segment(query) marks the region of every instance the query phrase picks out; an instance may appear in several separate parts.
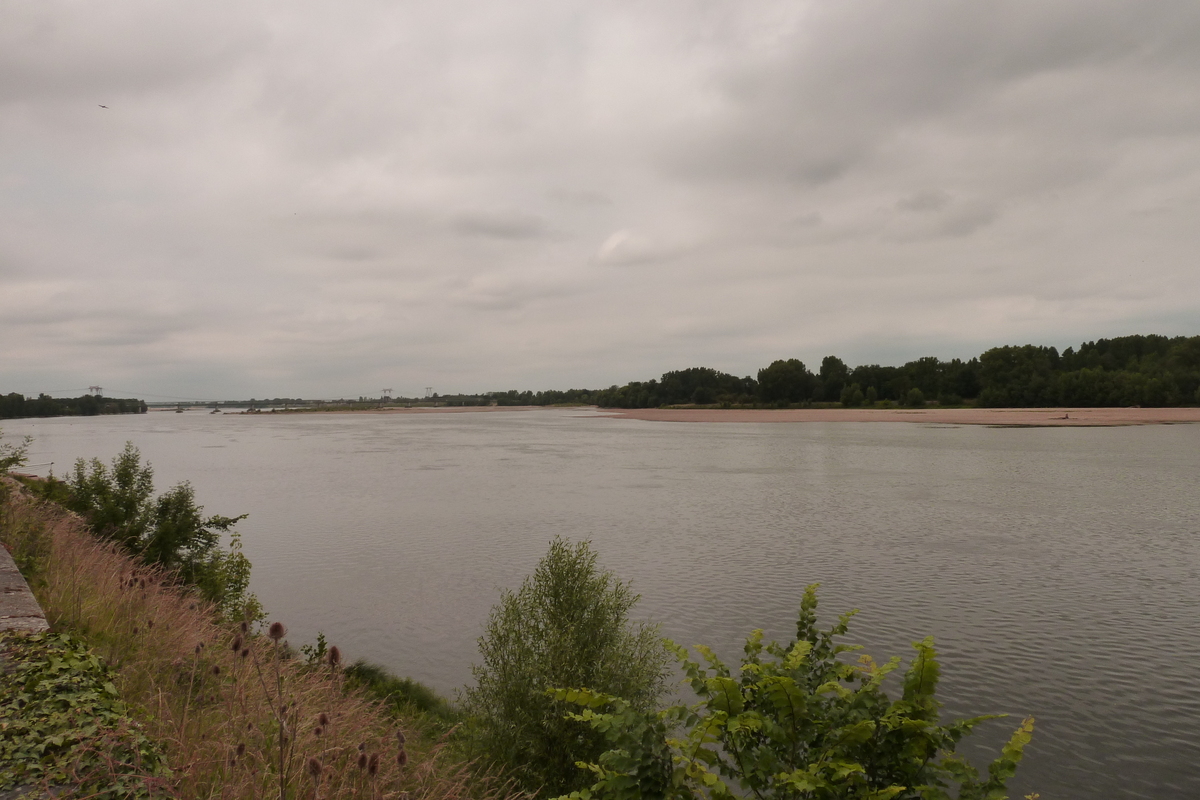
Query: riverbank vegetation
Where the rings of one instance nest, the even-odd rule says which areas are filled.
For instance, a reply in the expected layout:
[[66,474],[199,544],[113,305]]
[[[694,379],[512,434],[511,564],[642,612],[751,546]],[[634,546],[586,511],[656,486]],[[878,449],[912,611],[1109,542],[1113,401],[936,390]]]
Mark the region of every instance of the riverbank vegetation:
[[532,794],[548,797],[584,788],[589,782],[577,762],[597,760],[605,749],[603,735],[569,719],[570,707],[547,692],[559,686],[587,686],[622,698],[632,708],[649,712],[667,688],[666,653],[656,626],[632,623],[628,614],[638,599],[628,586],[597,566],[597,555],[586,542],[572,544],[560,538],[551,542],[548,552],[517,592],[504,592],[491,614],[480,642],[481,663],[472,668],[476,684],[465,691],[466,740],[473,755],[494,765]]
[[0,632],[0,658],[6,667],[0,690],[0,791],[23,787],[73,787],[76,793],[98,800],[151,797],[161,793],[169,773],[160,747],[143,733],[139,724],[131,716],[112,681],[112,672],[82,639],[69,633],[26,633]]
[[[65,483],[52,479],[34,483],[36,490],[82,516],[96,536],[117,543],[124,551],[150,565],[160,567],[182,584],[196,588],[201,598],[215,605],[222,618],[258,620],[263,611],[248,589],[251,565],[242,553],[240,539],[232,527],[244,517],[204,516],[190,484],[184,481],[155,498],[152,466],[142,463],[140,452],[129,442],[108,467],[98,459],[78,460]],[[228,548],[221,547],[222,534],[229,536]]]
[[[569,800],[729,800],[749,796],[772,800],[1000,800],[1033,735],[1033,718],[1022,721],[984,774],[956,752],[960,742],[993,714],[941,724],[936,691],[941,671],[931,637],[919,642],[894,700],[885,684],[901,665],[899,656],[881,664],[844,641],[852,611],[827,630],[818,628],[816,586],[808,586],[801,600],[795,638],[789,645],[763,644],[763,630],[751,632],[739,670],[730,669],[711,649],[697,645],[700,661],[647,625],[632,623],[627,615],[638,598],[610,573],[599,569],[590,545],[557,539],[517,593],[504,592],[479,643],[484,662],[473,669],[477,685],[467,691],[467,737],[476,750],[535,797]],[[667,651],[675,656],[698,703],[663,705]]]
[[678,704],[648,712],[621,698],[585,688],[556,689],[552,695],[581,709],[570,718],[604,735],[607,746],[600,757],[585,765],[592,785],[571,795],[571,800],[634,800],[645,797],[728,800],[736,798],[921,798],[925,800],[982,800],[1005,797],[1006,783],[1015,773],[1033,733],[1033,718],[1024,719],[982,778],[977,768],[955,752],[960,741],[993,715],[941,724],[935,695],[940,671],[931,637],[918,643],[896,700],[883,689],[886,679],[901,665],[898,656],[881,665],[864,653],[853,663],[842,657],[860,649],[837,641],[846,635],[852,611],[825,632],[817,627],[815,584],[805,590],[794,640],[789,645],[764,644],[762,629],[751,632],[739,670],[730,669],[711,649],[697,645],[701,660],[694,660],[686,649],[668,641],[700,703]]
[[168,770],[139,770],[133,762],[113,764],[139,792],[184,798],[353,797],[492,798],[506,794],[501,786],[453,752],[443,729],[426,725],[421,715],[399,716],[346,675],[336,646],[315,661],[300,658],[286,642],[286,628],[275,622],[264,633],[248,622],[232,623],[174,574],[132,555],[116,541],[97,538],[82,519],[6,480],[0,491],[0,536],[29,580],[54,632],[67,632],[90,645],[89,652],[110,669],[112,685],[145,736],[161,751]]

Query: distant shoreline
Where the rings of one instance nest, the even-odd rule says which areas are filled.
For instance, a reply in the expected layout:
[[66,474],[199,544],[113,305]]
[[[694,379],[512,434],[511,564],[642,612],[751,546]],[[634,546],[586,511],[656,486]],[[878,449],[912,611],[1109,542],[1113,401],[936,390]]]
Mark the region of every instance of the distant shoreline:
[[1006,427],[1093,427],[1200,423],[1200,408],[1163,408],[935,408],[917,409],[893,408],[793,409],[599,409],[603,413],[614,418],[670,422],[747,422],[770,423],[799,422],[898,422]]
[[[603,418],[666,422],[707,423],[892,422],[1010,427],[1098,427],[1200,423],[1200,408],[1189,407],[1141,408],[924,408],[730,409],[709,408],[627,409],[579,406],[596,411]],[[545,406],[461,406],[449,407],[389,408],[324,412],[336,414],[422,414],[530,411],[563,407]]]

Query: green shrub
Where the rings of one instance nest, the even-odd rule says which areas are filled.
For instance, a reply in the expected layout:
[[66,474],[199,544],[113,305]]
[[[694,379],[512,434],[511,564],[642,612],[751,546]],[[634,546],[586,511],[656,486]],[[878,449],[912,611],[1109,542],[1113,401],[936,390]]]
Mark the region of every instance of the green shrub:
[[[144,561],[174,572],[182,583],[194,586],[228,619],[259,618],[262,610],[255,598],[248,593],[251,564],[241,551],[240,537],[231,528],[244,517],[202,516],[203,507],[196,504],[193,488],[186,482],[177,485],[155,499],[151,464],[142,464],[139,450],[129,442],[108,468],[98,458],[87,462],[79,458],[66,485],[68,496],[64,505],[83,516],[96,534],[120,543],[128,552],[140,556]],[[231,534],[227,551],[220,548],[221,534]]]
[[483,662],[472,669],[477,684],[466,691],[467,745],[474,755],[494,764],[532,794],[556,795],[585,786],[587,776],[575,766],[579,760],[595,760],[605,748],[602,734],[565,716],[572,707],[547,695],[545,690],[559,686],[587,686],[625,698],[631,707],[649,711],[663,692],[667,654],[655,625],[630,623],[627,615],[639,597],[607,571],[602,571],[588,542],[573,544],[557,537],[535,570],[516,593],[505,592],[489,618],[484,635],[478,640]]
[[572,717],[604,735],[610,749],[587,765],[593,784],[569,796],[573,798],[640,800],[653,798],[733,800],[736,796],[793,800],[1000,800],[1032,734],[1033,719],[1025,720],[990,767],[986,780],[955,751],[958,742],[991,715],[940,725],[935,692],[940,670],[930,638],[914,644],[916,654],[905,676],[901,698],[891,701],[881,684],[901,663],[897,656],[881,666],[864,654],[852,665],[841,655],[859,648],[833,642],[846,633],[850,612],[827,632],[816,628],[816,586],[809,586],[802,602],[795,641],[786,647],[763,643],[760,629],[747,640],[741,668],[734,673],[706,647],[697,648],[707,665],[691,660],[684,648],[672,646],[701,702],[648,713],[611,694],[585,689],[555,689],[551,696],[584,708]]
[[[23,466],[26,462],[28,446],[31,442],[31,437],[26,436],[19,445],[0,443],[0,473],[7,472],[15,467]],[[3,434],[0,429],[0,438]]]

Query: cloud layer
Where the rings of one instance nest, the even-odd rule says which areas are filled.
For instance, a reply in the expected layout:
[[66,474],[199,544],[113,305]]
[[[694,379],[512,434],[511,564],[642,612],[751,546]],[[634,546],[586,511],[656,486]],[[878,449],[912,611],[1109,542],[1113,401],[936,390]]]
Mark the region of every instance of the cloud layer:
[[632,2],[260,3],[18,2],[0,11],[0,391],[74,390],[92,383],[169,396],[359,395],[390,385],[401,393],[606,385],[700,363],[744,375],[778,357],[894,362],[924,355],[967,355],[994,343],[1069,343],[1128,332],[1200,333],[1200,102],[1200,8],[1195,3],[1077,2]]

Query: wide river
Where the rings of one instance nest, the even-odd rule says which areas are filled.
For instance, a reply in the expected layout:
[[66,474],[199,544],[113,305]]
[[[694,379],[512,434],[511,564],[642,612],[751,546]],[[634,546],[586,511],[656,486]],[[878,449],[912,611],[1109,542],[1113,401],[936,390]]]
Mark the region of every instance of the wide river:
[[109,459],[131,440],[154,466],[159,490],[186,478],[210,513],[251,515],[239,526],[254,567],[253,589],[297,645],[323,632],[351,658],[366,657],[451,694],[470,680],[478,635],[502,588],[517,588],[556,535],[593,541],[603,563],[642,594],[636,615],[661,622],[664,633],[683,644],[706,643],[735,663],[745,635],[757,627],[788,641],[804,585],[819,581],[824,619],[860,607],[849,638],[877,657],[911,653],[909,642],[933,634],[942,656],[945,717],[1004,711],[1012,717],[989,724],[970,753],[996,748],[1025,714],[1037,717],[1037,728],[1012,796],[1039,790],[1043,798],[1200,798],[1200,425],[1093,428],[998,428],[891,423],[689,424],[617,420],[581,409],[421,415],[211,415],[198,411],[118,417],[4,421],[4,433],[34,435],[31,462],[52,462],[59,475],[78,457]]

